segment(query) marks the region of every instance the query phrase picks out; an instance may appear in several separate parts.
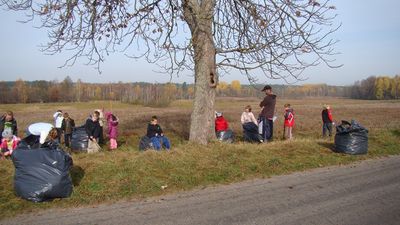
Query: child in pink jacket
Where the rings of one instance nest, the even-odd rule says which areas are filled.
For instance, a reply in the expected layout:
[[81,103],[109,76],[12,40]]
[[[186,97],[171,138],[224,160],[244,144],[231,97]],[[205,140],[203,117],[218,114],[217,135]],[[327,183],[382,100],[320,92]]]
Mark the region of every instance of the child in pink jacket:
[[20,140],[18,137],[12,134],[11,130],[4,130],[2,133],[1,147],[1,151],[0,156],[1,154],[1,159],[3,159],[7,156],[11,156],[12,152],[16,149],[18,144]]
[[117,148],[117,139],[116,141],[118,134],[118,126],[119,120],[116,116],[111,113],[107,113],[107,117],[106,115],[108,128],[108,133],[110,140],[110,150],[118,149]]

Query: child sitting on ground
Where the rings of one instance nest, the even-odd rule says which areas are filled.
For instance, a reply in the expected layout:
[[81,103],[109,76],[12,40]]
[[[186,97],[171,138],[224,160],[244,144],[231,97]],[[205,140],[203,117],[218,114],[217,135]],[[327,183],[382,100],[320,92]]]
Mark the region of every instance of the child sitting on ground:
[[294,114],[293,109],[292,109],[290,104],[285,104],[284,106],[285,110],[284,115],[284,127],[283,138],[286,139],[292,139],[292,129],[294,125]]
[[153,146],[156,150],[160,150],[162,146],[168,150],[170,149],[170,142],[168,138],[164,136],[163,131],[158,123],[158,120],[156,116],[153,116],[147,128],[147,137],[149,137]]
[[17,147],[18,144],[20,140],[17,136],[13,135],[12,131],[8,129],[7,129],[2,132],[2,137],[3,137],[1,141],[1,150],[0,155],[1,153],[1,159],[3,159],[8,156],[11,156],[13,152]]
[[263,140],[259,133],[258,128],[258,123],[253,113],[252,114],[252,109],[250,105],[247,105],[244,112],[242,113],[241,118],[241,123],[243,128],[244,138],[245,141],[262,143],[264,141]]
[[233,142],[233,132],[230,128],[229,130],[229,125],[227,121],[225,119],[222,113],[223,112],[216,112],[215,117],[216,115],[215,122],[215,132],[218,140],[220,141],[224,141],[229,143]]

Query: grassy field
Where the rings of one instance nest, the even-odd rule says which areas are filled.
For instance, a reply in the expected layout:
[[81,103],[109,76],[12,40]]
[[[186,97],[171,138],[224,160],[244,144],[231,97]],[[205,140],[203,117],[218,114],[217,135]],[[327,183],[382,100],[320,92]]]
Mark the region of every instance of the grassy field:
[[[275,141],[267,144],[248,144],[241,141],[242,132],[240,122],[240,115],[245,105],[251,104],[257,116],[259,99],[222,98],[217,100],[217,111],[223,111],[238,139],[234,144],[212,143],[207,146],[194,145],[187,142],[191,105],[191,101],[176,101],[166,108],[152,108],[114,102],[66,103],[61,104],[9,105],[0,105],[0,111],[13,110],[22,136],[27,125],[33,122],[52,122],[52,115],[58,108],[68,112],[78,125],[83,123],[93,109],[103,108],[107,111],[112,111],[120,117],[120,136],[118,140],[121,147],[115,152],[104,151],[97,154],[73,154],[74,166],[71,173],[75,187],[72,196],[67,199],[58,199],[51,202],[33,203],[17,198],[13,192],[13,178],[14,168],[11,161],[7,160],[0,161],[0,217],[13,216],[20,213],[56,207],[74,207],[128,199],[140,199],[146,197],[218,184],[226,184],[253,178],[262,178],[320,167],[345,164],[359,160],[396,154],[400,154],[400,101],[368,101],[340,99],[279,100],[277,104],[278,118],[275,124]],[[333,153],[333,139],[321,139],[321,111],[323,103],[329,103],[333,109],[333,116],[336,121],[355,119],[370,130],[369,137],[369,154],[361,156],[352,156]],[[158,152],[153,151],[139,152],[138,147],[139,138],[145,134],[147,122],[153,115],[157,115],[161,125],[172,142],[173,150]],[[292,104],[296,115],[295,139],[291,141],[281,140],[283,121],[283,106],[286,102]],[[161,189],[165,185],[169,186],[165,189]]]

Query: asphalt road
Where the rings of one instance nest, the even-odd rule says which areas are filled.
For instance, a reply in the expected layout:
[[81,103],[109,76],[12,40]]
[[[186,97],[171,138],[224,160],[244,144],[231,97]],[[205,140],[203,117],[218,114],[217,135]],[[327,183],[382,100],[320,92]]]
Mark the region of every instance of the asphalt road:
[[184,224],[236,224],[240,225],[255,224],[329,224],[396,225],[400,224],[400,155],[381,159],[365,161],[351,165],[317,169],[310,171],[275,177],[268,179],[260,179],[229,185],[220,186],[163,196],[135,202],[122,202],[114,204],[83,208],[47,210],[39,213],[27,214],[8,220],[0,221],[0,224],[64,224],[133,224],[137,225],[148,224],[154,225],[161,224],[179,225]]

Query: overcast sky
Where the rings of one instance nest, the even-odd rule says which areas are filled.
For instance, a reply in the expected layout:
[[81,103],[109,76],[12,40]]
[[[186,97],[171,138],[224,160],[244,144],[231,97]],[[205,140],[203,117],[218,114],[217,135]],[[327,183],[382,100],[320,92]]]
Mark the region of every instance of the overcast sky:
[[[334,85],[351,85],[357,80],[364,79],[371,75],[386,75],[393,76],[400,73],[400,0],[362,0],[342,1],[330,1],[337,7],[338,21],[342,22],[342,28],[332,36],[340,40],[335,49],[342,53],[336,57],[337,64],[344,64],[340,69],[332,69],[323,65],[306,70],[302,76],[308,80],[300,83],[326,83]],[[87,82],[116,82],[120,81],[127,82],[167,82],[171,79],[169,75],[160,74],[156,72],[159,68],[142,60],[136,61],[126,57],[121,53],[110,55],[102,66],[102,75],[98,73],[93,67],[84,65],[84,59],[76,63],[73,67],[61,68],[68,55],[64,53],[53,56],[49,56],[40,51],[38,45],[46,43],[47,39],[46,31],[33,28],[31,23],[23,24],[16,21],[24,18],[22,12],[11,12],[0,9],[0,80],[13,81],[19,78],[26,80],[62,80],[68,75],[75,81],[79,78]],[[243,83],[248,83],[245,77],[236,72],[232,73],[221,78],[221,80],[229,82],[233,80],[239,80]],[[193,83],[193,77],[186,73],[176,77],[172,77],[172,82],[184,82]],[[282,81],[270,81],[256,73],[263,83],[285,83]]]

